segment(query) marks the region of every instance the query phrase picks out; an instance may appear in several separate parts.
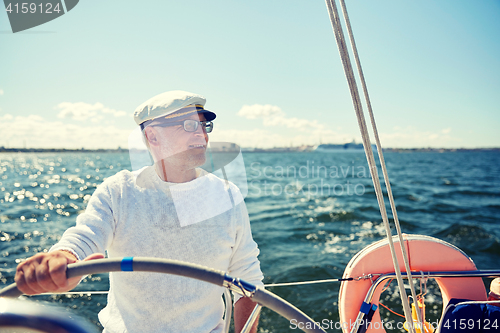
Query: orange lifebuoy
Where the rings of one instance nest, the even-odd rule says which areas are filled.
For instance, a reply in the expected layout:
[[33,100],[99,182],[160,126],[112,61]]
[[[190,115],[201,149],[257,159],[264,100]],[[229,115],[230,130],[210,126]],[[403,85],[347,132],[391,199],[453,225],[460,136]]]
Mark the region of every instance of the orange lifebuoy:
[[[403,235],[404,245],[408,254],[411,272],[456,271],[474,271],[476,267],[471,258],[455,246],[441,240],[432,237],[420,235]],[[357,253],[349,262],[342,278],[354,278],[370,274],[385,274],[395,272],[387,239],[372,244]],[[339,293],[339,311],[343,332],[349,332],[357,317],[366,295],[372,284],[372,280],[365,279],[357,281],[346,281],[342,282]],[[487,298],[485,287],[480,277],[470,277],[466,278],[435,278],[441,292],[443,300],[443,310],[451,298],[465,299],[481,301]],[[379,311],[375,311],[371,322],[380,324],[369,325],[367,332],[385,332],[384,327],[381,323]],[[398,239],[394,238],[395,248],[401,271],[405,271]],[[378,305],[383,285],[379,285],[375,291],[371,303]]]

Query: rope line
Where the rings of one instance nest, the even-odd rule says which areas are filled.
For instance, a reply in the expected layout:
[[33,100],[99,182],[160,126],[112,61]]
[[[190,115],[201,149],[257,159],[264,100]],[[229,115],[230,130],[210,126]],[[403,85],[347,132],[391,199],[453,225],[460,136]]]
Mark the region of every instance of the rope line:
[[403,318],[405,318],[405,316],[398,313],[392,310],[388,307],[380,302],[379,301],[379,305],[380,305],[392,313]]
[[[401,298],[407,322],[412,322],[411,312],[400,270],[395,250],[390,227],[388,220],[383,194],[378,175],[377,168],[372,150],[369,135],[367,129],[361,101],[355,78],[344,37],[336,5],[335,0],[326,0],[327,7],[334,32],[336,38],[337,44],[350,90],[358,123],[362,137],[364,148],[376,194],[377,199],[384,224],[397,279]],[[350,31],[351,41],[353,40],[352,31]],[[383,153],[379,147],[379,155]],[[353,327],[354,332],[358,327]],[[414,328],[412,326],[412,332],[415,332]],[[404,243],[399,243],[403,247]],[[403,258],[404,262],[407,259]]]
[[289,286],[304,285],[313,284],[324,283],[337,282],[348,281],[352,281],[355,279],[353,278],[346,278],[344,279],[331,279],[321,280],[307,281],[297,282],[281,283],[269,284],[265,284],[265,287],[274,287]]
[[[263,285],[266,287],[279,287],[286,286],[307,285],[314,284],[327,283],[347,281],[352,281],[357,280],[364,277],[354,278],[350,277],[352,278],[332,279],[317,280],[307,281],[303,281],[283,283],[267,284]],[[108,291],[72,291],[74,292],[54,293],[45,293],[34,295],[25,295],[28,296],[33,296],[64,295],[77,295],[100,294],[108,294]]]
[[[396,228],[407,274],[412,296],[416,299],[416,293],[412,277],[408,256],[402,235],[400,225],[389,178],[382,149],[374,116],[364,75],[358,53],[352,30],[349,18],[344,0],[340,0],[343,13],[351,44],[351,48],[353,52],[358,70],[358,74],[362,85],[366,103],[371,122],[380,163],[383,174],[388,197],[390,204],[395,226]],[[419,323],[422,323],[421,313],[417,310],[417,319]]]

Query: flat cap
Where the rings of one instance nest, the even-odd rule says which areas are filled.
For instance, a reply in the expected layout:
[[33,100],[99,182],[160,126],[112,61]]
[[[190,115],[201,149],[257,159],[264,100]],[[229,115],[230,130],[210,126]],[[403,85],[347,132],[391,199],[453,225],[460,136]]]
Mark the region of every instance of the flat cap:
[[196,106],[192,111],[205,114],[206,119],[210,121],[216,118],[216,114],[203,108],[206,102],[206,98],[200,95],[184,91],[177,90],[163,93],[153,97],[137,107],[134,113],[134,119],[137,124],[140,125],[149,120],[164,116],[171,116],[167,118],[171,118],[174,117],[174,113],[188,106]]

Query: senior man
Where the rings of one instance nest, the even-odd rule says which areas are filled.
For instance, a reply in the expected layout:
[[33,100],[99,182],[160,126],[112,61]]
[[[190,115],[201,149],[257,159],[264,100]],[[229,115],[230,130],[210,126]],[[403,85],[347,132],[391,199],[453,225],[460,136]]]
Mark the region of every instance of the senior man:
[[[48,253],[40,253],[19,264],[15,278],[19,289],[26,294],[36,294],[44,292],[60,292],[73,289],[79,283],[79,278],[66,279],[65,272],[68,264],[83,260],[102,258],[106,250],[108,257],[155,257],[181,260],[222,270],[256,285],[262,285],[263,277],[258,259],[259,250],[252,237],[248,215],[241,193],[235,185],[199,168],[205,161],[205,151],[216,114],[204,109],[205,98],[199,95],[182,91],[172,91],[155,96],[136,109],[134,119],[141,129],[147,146],[154,160],[154,165],[132,172],[124,170],[109,178],[96,189],[84,213],[78,216],[75,227],[68,229]],[[204,332],[222,332],[224,326],[223,313],[222,288],[189,278],[155,273],[119,273],[110,273],[110,287],[107,306],[98,314],[105,332]],[[236,332],[240,331],[255,304],[248,298],[235,296],[234,315]],[[256,323],[251,332],[257,332]]]

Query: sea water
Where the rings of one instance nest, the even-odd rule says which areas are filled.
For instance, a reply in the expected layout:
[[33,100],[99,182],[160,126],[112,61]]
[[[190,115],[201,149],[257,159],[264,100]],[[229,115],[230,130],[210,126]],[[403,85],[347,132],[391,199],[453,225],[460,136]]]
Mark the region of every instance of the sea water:
[[[340,278],[351,257],[366,246],[386,237],[365,156],[362,152],[332,153],[265,153],[243,152],[246,180],[246,202],[250,216],[253,235],[261,250],[260,259],[266,284],[275,283]],[[422,234],[439,238],[455,245],[470,255],[479,269],[500,269],[500,232],[497,224],[500,214],[500,151],[458,151],[454,152],[387,152],[385,157],[402,231],[409,234]],[[5,286],[13,282],[16,266],[22,260],[36,253],[49,249],[75,221],[77,215],[83,212],[95,188],[105,179],[123,169],[131,169],[128,153],[83,153],[0,153],[0,285]],[[268,288],[298,307],[318,322],[334,324],[338,319],[338,283]],[[90,320],[98,327],[97,312],[105,306],[106,296],[85,292],[108,289],[107,274],[88,275],[77,288],[79,295],[30,296],[31,301],[55,303]],[[297,331],[292,323],[265,309],[260,320],[260,332],[282,332]],[[427,299],[427,319],[438,319],[441,310],[439,291],[429,282]],[[402,313],[397,288],[394,282],[382,296],[382,302],[396,312]],[[404,320],[381,308],[382,320],[395,323]]]

